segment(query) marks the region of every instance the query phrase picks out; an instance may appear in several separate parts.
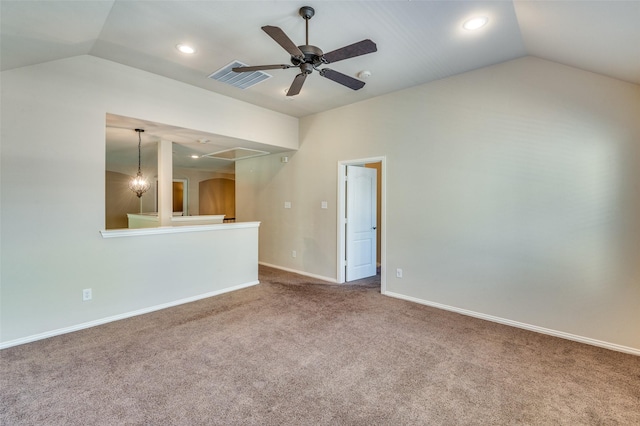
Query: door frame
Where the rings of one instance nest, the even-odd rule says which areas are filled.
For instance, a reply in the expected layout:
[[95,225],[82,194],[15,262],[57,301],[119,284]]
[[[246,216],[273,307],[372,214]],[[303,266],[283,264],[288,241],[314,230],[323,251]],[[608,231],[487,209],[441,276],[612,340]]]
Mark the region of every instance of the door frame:
[[337,216],[337,282],[341,284],[345,283],[346,228],[345,230],[346,202],[346,192],[345,188],[346,170],[346,166],[355,166],[362,165],[381,162],[381,195],[380,199],[381,209],[381,215],[380,219],[381,227],[381,239],[380,243],[381,257],[381,293],[386,294],[386,202],[387,160],[385,156],[358,159],[338,161]]
[[[188,207],[189,198],[188,195],[188,179],[184,178],[177,178],[172,180],[172,184],[175,182],[183,182],[183,207],[182,216],[189,216]],[[159,183],[158,179],[155,179],[155,206],[156,212],[159,212]],[[173,189],[171,193],[173,194]]]

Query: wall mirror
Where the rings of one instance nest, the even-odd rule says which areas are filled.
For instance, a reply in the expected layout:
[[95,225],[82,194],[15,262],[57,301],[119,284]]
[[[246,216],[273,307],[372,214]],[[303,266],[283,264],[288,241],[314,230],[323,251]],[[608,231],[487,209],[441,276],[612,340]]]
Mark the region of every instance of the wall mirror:
[[[224,215],[223,222],[235,221],[235,162],[246,158],[269,154],[268,147],[261,144],[139,119],[111,114],[106,114],[105,216],[105,229],[116,229],[160,226],[157,220],[160,201],[158,186],[158,147],[161,140],[171,142],[173,187],[171,192],[173,216],[197,220],[201,216]],[[136,175],[138,168],[138,134],[134,129],[145,129],[140,135],[140,167],[142,174],[150,184],[149,188],[140,198],[128,188],[130,179]],[[131,224],[132,216],[136,220],[142,220],[142,225],[138,222]]]

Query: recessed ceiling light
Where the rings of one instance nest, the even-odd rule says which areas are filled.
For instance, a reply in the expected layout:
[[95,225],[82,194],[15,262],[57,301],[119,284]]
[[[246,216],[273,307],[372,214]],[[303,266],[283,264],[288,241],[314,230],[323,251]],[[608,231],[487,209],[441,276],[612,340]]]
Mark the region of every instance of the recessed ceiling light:
[[463,27],[464,29],[469,30],[476,30],[482,27],[488,23],[488,18],[483,16],[484,17],[478,17],[472,18],[464,22]]
[[195,48],[185,44],[179,44],[175,47],[181,52],[187,54],[191,54],[195,53]]
[[193,154],[195,155],[191,155],[191,158],[194,159],[198,159],[199,157],[200,156]]

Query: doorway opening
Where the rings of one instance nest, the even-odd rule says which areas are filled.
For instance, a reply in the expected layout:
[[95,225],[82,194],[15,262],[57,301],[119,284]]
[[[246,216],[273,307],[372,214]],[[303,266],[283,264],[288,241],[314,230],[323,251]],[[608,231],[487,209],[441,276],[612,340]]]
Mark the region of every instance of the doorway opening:
[[[172,192],[172,212],[173,216],[188,216],[191,214],[188,210],[188,179],[173,179]],[[157,178],[155,181],[155,212],[159,212],[159,184]]]
[[[375,255],[375,271],[380,274],[381,284],[381,293],[386,293],[386,156],[369,158],[339,161],[338,166],[338,207],[337,211],[338,217],[338,245],[337,250],[338,256],[337,263],[338,267],[337,276],[338,283],[345,283],[348,279],[347,266],[350,262],[354,262],[353,243],[349,243],[349,232],[347,225],[348,203],[349,197],[348,172],[349,168],[355,166],[363,168],[374,169],[377,177],[375,185],[376,191],[375,211],[370,213],[376,218],[375,223],[371,223],[370,228],[374,228],[376,250]],[[360,252],[359,263],[367,263],[366,259],[362,261],[363,257]],[[367,188],[367,184],[359,185],[360,189]],[[352,246],[351,252],[347,247],[348,243]],[[360,228],[365,229],[365,224]],[[356,190],[352,186],[352,191]],[[365,199],[365,204],[369,204]]]

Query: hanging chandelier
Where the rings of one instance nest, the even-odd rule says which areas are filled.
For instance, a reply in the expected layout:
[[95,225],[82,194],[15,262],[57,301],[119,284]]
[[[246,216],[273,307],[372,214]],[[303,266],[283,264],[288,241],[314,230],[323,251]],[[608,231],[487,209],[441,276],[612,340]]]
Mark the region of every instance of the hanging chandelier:
[[134,129],[138,134],[138,170],[137,175],[130,180],[129,185],[129,189],[134,192],[139,199],[150,187],[150,183],[143,177],[141,170],[141,133],[145,131],[142,129]]

